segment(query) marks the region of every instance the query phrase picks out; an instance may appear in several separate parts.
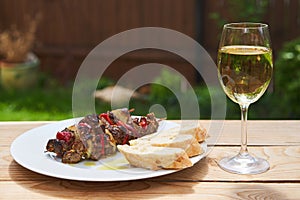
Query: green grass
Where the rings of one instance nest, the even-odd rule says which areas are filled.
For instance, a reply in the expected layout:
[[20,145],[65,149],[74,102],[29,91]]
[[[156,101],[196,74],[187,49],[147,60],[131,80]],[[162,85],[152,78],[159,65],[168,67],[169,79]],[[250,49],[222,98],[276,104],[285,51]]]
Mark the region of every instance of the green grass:
[[[0,83],[0,121],[34,121],[61,120],[66,119],[73,118],[72,107],[72,98],[73,84],[70,82],[68,86],[64,86],[59,83],[54,79],[40,72],[38,82],[36,86],[28,89],[22,90],[7,90],[1,87]],[[95,107],[97,112],[104,112],[110,109],[109,104],[97,101]],[[105,78],[101,78],[97,87],[99,90],[109,85],[111,85],[114,83],[109,79]]]
[[68,118],[72,117],[72,112],[71,105],[72,99],[71,87],[60,87],[55,86],[51,87],[38,87],[20,91],[8,91],[0,88],[1,97],[0,95],[0,113],[1,111],[0,120],[3,121],[36,120],[59,120]]

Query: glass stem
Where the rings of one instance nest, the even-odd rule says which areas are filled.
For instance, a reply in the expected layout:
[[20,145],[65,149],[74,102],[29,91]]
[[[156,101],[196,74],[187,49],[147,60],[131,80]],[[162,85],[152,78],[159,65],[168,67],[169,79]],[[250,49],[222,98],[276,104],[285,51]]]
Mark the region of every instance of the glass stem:
[[239,154],[243,156],[248,155],[247,144],[247,117],[249,104],[242,104],[240,105],[241,113],[241,148]]

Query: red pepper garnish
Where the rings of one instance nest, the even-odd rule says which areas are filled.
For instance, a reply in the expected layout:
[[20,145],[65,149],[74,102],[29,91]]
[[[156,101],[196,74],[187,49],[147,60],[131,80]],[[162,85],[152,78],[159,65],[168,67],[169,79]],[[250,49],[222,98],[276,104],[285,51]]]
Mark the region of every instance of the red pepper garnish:
[[114,124],[107,113],[101,113],[100,116],[100,118],[104,118],[110,125],[113,125]]
[[144,118],[141,118],[139,124],[142,128],[147,129],[147,124],[148,126],[146,118],[142,117]]
[[73,135],[69,132],[63,131],[59,132],[61,131],[57,132],[56,137],[58,140],[64,140],[65,142],[69,142],[72,136]]

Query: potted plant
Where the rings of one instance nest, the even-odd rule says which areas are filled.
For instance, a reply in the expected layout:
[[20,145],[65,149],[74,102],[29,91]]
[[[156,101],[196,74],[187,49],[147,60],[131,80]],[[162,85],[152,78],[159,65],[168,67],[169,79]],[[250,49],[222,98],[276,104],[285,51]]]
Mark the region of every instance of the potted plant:
[[34,43],[37,26],[40,17],[36,16],[35,18],[25,17],[25,22],[26,28],[23,30],[19,30],[16,25],[11,26],[11,28],[0,33],[0,66],[1,74],[0,78],[2,87],[6,89],[23,89],[32,87],[36,84],[37,76],[37,69],[39,65],[39,60],[36,55],[32,52],[32,48]]

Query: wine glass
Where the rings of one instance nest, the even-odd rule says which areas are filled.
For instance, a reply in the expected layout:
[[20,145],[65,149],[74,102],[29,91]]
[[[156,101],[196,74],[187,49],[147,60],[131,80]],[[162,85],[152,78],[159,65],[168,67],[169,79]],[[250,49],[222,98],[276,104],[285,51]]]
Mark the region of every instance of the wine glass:
[[218,163],[221,168],[229,172],[240,174],[256,174],[264,172],[269,169],[269,164],[265,159],[259,158],[249,154],[247,148],[247,114],[249,105],[259,99],[266,90],[271,80],[273,68],[271,43],[267,24],[257,23],[245,23],[232,23],[224,25],[219,46],[217,63],[218,67],[218,77],[224,91],[229,98],[240,106],[241,112],[241,147],[239,152],[236,156],[223,158]]

